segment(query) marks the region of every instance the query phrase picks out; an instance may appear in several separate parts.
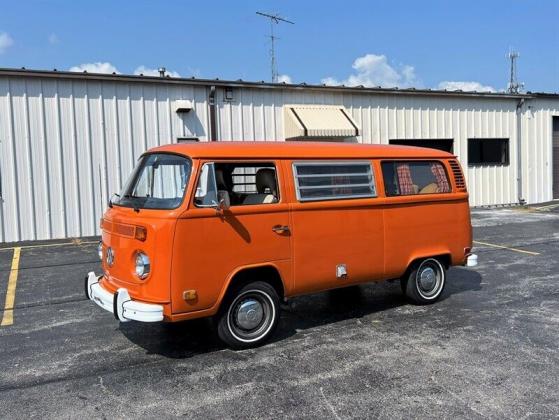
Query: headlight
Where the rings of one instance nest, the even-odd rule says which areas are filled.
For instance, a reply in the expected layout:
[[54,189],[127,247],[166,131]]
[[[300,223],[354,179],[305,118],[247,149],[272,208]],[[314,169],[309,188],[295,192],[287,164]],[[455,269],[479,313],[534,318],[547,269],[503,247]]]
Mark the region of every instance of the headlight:
[[150,271],[150,262],[149,257],[145,254],[139,251],[136,255],[135,270],[136,274],[140,279],[144,279],[149,275]]
[[101,261],[103,258],[103,249],[102,242],[99,242],[98,247],[98,254]]

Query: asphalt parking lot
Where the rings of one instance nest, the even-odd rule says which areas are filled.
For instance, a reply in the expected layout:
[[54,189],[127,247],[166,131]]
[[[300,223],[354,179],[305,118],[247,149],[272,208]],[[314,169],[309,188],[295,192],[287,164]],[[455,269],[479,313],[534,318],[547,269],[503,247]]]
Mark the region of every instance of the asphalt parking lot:
[[210,321],[200,320],[177,324],[118,324],[111,315],[83,298],[83,276],[90,270],[100,271],[94,242],[21,248],[15,290],[12,323],[8,313],[14,249],[0,249],[0,309],[4,325],[0,326],[0,417],[13,418],[44,417],[69,418],[139,417],[236,418],[412,418],[423,417],[496,418],[559,418],[559,211],[549,208],[538,211],[521,209],[475,210],[473,216],[475,244],[480,263],[475,269],[452,268],[442,301],[430,306],[412,306],[403,300],[398,283],[374,284],[294,299],[283,314],[275,340],[260,348],[237,352],[222,347],[212,333]]

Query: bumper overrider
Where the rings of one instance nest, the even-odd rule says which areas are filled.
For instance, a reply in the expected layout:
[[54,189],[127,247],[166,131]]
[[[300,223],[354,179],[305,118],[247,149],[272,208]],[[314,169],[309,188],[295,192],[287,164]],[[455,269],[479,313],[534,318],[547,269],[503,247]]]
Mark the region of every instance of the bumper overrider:
[[163,306],[155,304],[150,304],[132,300],[126,288],[120,288],[113,293],[103,288],[99,282],[102,276],[98,276],[93,272],[89,272],[85,280],[85,293],[88,298],[107,311],[113,313],[116,319],[122,322],[133,320],[144,322],[158,322],[163,320]]

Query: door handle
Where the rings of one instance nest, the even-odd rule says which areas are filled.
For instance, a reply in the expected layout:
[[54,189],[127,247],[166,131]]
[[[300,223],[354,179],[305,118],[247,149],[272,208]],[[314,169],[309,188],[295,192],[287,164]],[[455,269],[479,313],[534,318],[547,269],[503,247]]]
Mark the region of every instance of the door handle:
[[283,225],[276,225],[272,227],[272,231],[276,232],[277,233],[285,233],[290,231],[289,226]]

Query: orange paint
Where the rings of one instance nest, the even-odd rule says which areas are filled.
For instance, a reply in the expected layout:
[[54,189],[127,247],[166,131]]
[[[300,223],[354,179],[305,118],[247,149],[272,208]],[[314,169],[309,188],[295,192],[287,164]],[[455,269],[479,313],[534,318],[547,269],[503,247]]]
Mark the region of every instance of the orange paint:
[[[441,151],[413,147],[304,142],[298,143],[221,142],[172,145],[152,149],[148,152],[180,155],[188,159],[190,171],[182,203],[174,209],[137,209],[115,205],[107,210],[102,221],[102,239],[104,255],[110,246],[114,253],[114,264],[110,267],[104,257],[102,287],[112,293],[125,287],[133,300],[163,305],[165,321],[176,321],[213,315],[217,313],[230,284],[242,273],[257,268],[276,271],[282,284],[284,298],[361,283],[397,278],[403,275],[414,260],[439,255],[451,265],[463,265],[466,260],[465,249],[472,249],[472,240],[468,196],[453,156]],[[274,164],[277,182],[277,202],[251,205],[233,205],[221,212],[211,207],[198,207],[194,201],[203,164],[214,163],[218,165],[232,162]],[[298,162],[364,162],[371,165],[376,193],[376,197],[309,201],[298,201],[293,165]],[[381,165],[383,161],[440,162],[448,175],[451,192],[396,196],[387,196]],[[135,274],[135,256],[139,251],[150,257],[150,274],[143,280]],[[336,276],[338,265],[344,265],[348,275]]]

